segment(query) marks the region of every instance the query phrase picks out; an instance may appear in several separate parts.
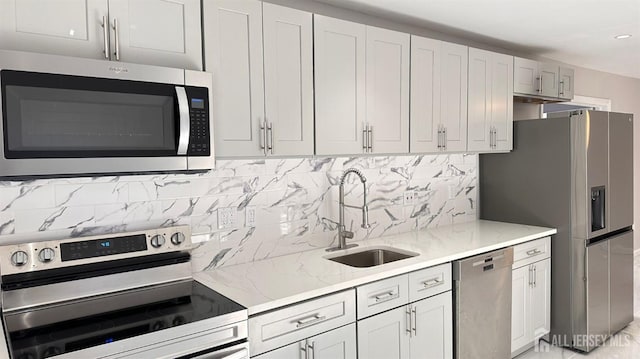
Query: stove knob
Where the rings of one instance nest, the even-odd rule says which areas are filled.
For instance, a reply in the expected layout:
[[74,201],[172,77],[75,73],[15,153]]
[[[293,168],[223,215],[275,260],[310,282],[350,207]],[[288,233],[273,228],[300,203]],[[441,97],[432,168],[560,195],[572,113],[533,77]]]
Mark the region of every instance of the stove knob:
[[164,245],[165,241],[165,237],[162,235],[156,235],[151,238],[151,244],[154,248],[158,248]]
[[18,267],[22,266],[26,264],[28,260],[28,255],[26,252],[22,251],[15,251],[11,256],[11,261],[13,265]]
[[39,252],[38,257],[41,262],[45,263],[49,262],[53,260],[55,256],[55,251],[51,248],[46,247],[48,248],[44,248]]
[[183,233],[181,232],[175,232],[171,237],[171,242],[175,245],[179,245],[185,241],[185,237]]

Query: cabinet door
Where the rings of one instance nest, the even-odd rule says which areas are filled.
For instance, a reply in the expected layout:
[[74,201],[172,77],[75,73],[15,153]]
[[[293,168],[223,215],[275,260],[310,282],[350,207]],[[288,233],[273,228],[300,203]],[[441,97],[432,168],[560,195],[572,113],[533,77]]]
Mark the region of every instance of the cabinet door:
[[445,129],[445,143],[447,151],[465,151],[467,144],[467,93],[468,53],[468,47],[449,43],[443,43],[442,48],[441,101],[441,122]]
[[539,79],[538,62],[532,60],[516,57],[514,60],[514,92],[517,93],[524,94],[539,95]]
[[438,127],[440,123],[440,92],[441,54],[441,41],[411,35],[411,89],[410,94],[411,98],[410,105],[410,152],[414,153],[425,152],[438,152]]
[[254,356],[251,358],[262,359],[305,359],[306,341],[301,341],[274,350],[260,355]]
[[1,0],[0,5],[0,48],[4,49],[26,51],[100,59],[106,59],[103,27],[101,25],[104,17],[108,22],[108,0]]
[[551,280],[551,263],[549,258],[532,264],[532,272],[531,303],[531,317],[532,339],[538,338],[550,332],[550,302]]
[[491,151],[492,101],[492,53],[487,51],[471,48],[470,47],[469,52],[468,104],[468,151]]
[[453,339],[452,296],[450,291],[416,302],[412,306],[415,312],[413,325],[414,335],[410,342],[410,357],[413,359],[430,358],[438,358],[449,359],[453,357]]
[[[201,13],[200,0],[109,0],[109,14],[111,25],[111,60],[117,60],[115,51],[119,51],[119,61],[141,63],[168,67],[183,68],[202,71]],[[117,28],[113,27],[117,20]],[[116,50],[116,41],[118,46]]]
[[404,359],[409,358],[409,334],[407,306],[405,306],[382,313],[357,322],[358,330],[358,357],[370,359]]
[[511,352],[513,353],[532,342],[531,315],[531,301],[530,290],[531,282],[530,265],[529,265],[512,270],[512,312],[511,335]]
[[203,2],[204,10],[204,24],[206,71],[214,73],[213,90],[213,112],[215,127],[214,135],[216,155],[224,157],[265,155],[263,144],[264,136],[260,126],[264,119],[263,57],[262,40],[262,2],[255,0],[207,0]]
[[559,75],[559,66],[542,63],[539,66],[539,76],[541,76],[541,80],[540,82],[541,86],[540,93],[543,96],[554,97],[558,97]]
[[571,100],[574,96],[574,69],[563,67],[559,67],[559,77],[560,81],[559,88],[559,97],[563,99]]
[[269,132],[270,155],[313,155],[314,140],[313,135],[313,42],[312,14],[302,11],[263,2],[263,29],[265,93],[265,118],[271,125]]
[[320,155],[343,154],[355,154],[363,152],[364,142],[363,132],[365,119],[365,60],[366,26],[361,24],[336,19],[318,15],[314,15],[314,55],[316,115],[315,121],[316,131],[316,154]]
[[309,358],[318,359],[357,359],[356,338],[356,326],[354,322],[352,324],[336,329],[330,331],[311,338],[307,339],[307,350],[313,352],[309,354]]
[[371,127],[372,132],[370,136],[372,141],[371,152],[376,153],[407,153],[409,149],[409,77],[410,35],[405,33],[367,26],[366,35],[366,120]]
[[492,74],[491,81],[492,85],[491,98],[491,122],[495,131],[494,150],[499,151],[510,151],[513,147],[513,142],[512,138],[513,134],[513,57],[508,55],[492,53]]

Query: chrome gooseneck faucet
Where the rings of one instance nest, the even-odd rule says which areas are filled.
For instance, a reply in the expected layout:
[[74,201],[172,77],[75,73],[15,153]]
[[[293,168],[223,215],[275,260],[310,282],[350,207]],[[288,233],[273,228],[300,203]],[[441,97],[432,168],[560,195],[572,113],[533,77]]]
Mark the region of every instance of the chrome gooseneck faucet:
[[[327,249],[327,251],[332,251],[350,248],[357,246],[357,244],[346,244],[346,238],[352,239],[355,234],[351,231],[347,231],[345,226],[344,211],[345,207],[353,208],[362,210],[362,228],[366,229],[371,228],[368,219],[367,193],[366,180],[365,176],[357,169],[350,168],[345,170],[340,179],[339,192],[339,214],[338,237],[338,246]],[[345,194],[344,192],[345,178],[352,173],[356,174],[359,178],[363,186],[363,205],[361,206],[346,205],[344,201]]]

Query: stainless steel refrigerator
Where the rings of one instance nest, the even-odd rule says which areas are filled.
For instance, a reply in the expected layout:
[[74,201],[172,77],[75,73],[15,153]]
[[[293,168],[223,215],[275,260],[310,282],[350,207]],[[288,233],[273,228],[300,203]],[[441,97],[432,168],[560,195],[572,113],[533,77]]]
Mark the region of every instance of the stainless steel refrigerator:
[[588,352],[602,344],[606,338],[633,321],[633,115],[629,114],[584,110],[578,110],[556,118],[519,121],[514,122],[514,150],[510,153],[480,155],[480,218],[558,228],[558,233],[552,237],[551,329],[550,343]]

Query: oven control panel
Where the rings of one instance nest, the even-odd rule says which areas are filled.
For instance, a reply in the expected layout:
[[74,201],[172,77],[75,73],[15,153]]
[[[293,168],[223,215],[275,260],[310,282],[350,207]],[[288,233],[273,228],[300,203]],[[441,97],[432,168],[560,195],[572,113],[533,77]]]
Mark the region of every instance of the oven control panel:
[[177,226],[164,228],[142,231],[77,238],[21,244],[7,245],[0,247],[0,271],[3,275],[65,267],[84,264],[170,252],[181,251],[187,251],[191,249],[191,235],[189,226]]

